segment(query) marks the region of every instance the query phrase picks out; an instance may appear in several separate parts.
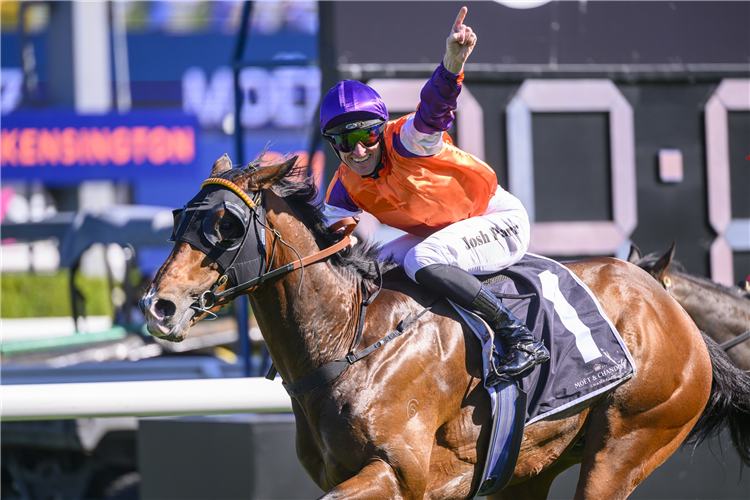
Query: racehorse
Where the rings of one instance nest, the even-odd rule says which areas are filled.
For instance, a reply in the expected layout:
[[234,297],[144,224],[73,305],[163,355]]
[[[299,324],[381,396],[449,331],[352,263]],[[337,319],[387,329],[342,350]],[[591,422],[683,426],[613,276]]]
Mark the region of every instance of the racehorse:
[[750,299],[741,290],[723,286],[708,279],[688,273],[681,263],[674,260],[675,244],[673,243],[670,249],[664,254],[653,253],[643,257],[638,246],[632,245],[628,260],[650,273],[687,312],[699,328],[722,346],[737,366],[746,371],[750,370]]
[[[470,499],[478,490],[491,431],[490,399],[483,386],[481,353],[478,339],[448,302],[410,280],[401,267],[384,265],[381,275],[376,249],[364,244],[350,246],[346,230],[326,228],[313,184],[293,179],[295,158],[264,167],[259,160],[243,168],[233,168],[227,154],[218,159],[199,193],[175,219],[175,246],[140,302],[151,334],[172,341],[183,341],[191,325],[227,304],[235,296],[247,294],[274,364],[288,387],[321,367],[343,363],[345,371],[292,400],[298,458],[311,478],[325,493],[321,499]],[[637,375],[616,388],[552,418],[542,419],[525,428],[519,456],[510,485],[490,498],[545,498],[555,476],[575,463],[582,463],[576,499],[624,499],[646,476],[669,457],[686,439],[696,443],[727,426],[743,462],[750,465],[750,378],[738,369],[714,343],[702,335],[681,307],[643,269],[614,258],[596,258],[566,264],[592,291],[628,346],[637,367]],[[243,284],[229,280],[227,268],[241,262],[263,262],[259,276]],[[240,249],[229,259],[221,249]],[[208,202],[220,194],[222,201]]]

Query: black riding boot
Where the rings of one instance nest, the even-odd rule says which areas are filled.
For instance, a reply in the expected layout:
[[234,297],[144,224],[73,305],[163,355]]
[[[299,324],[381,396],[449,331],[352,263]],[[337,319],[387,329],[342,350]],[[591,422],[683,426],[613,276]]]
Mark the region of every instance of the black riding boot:
[[[477,278],[466,271],[450,265],[434,264],[416,271],[415,277],[418,282],[445,296],[465,308],[483,315],[493,329],[499,335],[507,351],[500,360],[500,365],[495,368],[495,384],[507,376],[517,375],[537,364],[547,361],[550,356],[542,341],[535,341],[528,328],[509,311],[505,307],[499,299],[480,283]],[[494,385],[491,380],[487,385]]]
[[471,305],[471,310],[478,312],[487,319],[489,324],[500,337],[507,351],[501,358],[495,374],[500,378],[504,375],[514,376],[550,359],[550,354],[542,341],[536,341],[527,327],[508,310],[496,296],[483,286]]

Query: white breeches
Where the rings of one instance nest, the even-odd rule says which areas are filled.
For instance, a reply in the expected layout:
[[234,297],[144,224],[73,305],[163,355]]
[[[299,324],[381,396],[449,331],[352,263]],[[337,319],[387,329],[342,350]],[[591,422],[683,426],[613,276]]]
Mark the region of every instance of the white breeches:
[[457,222],[425,238],[409,234],[400,237],[384,245],[381,252],[381,259],[389,257],[403,265],[409,277],[414,280],[415,274],[419,269],[434,264],[444,264],[456,266],[474,275],[489,274],[503,269],[519,261],[529,248],[530,226],[526,210],[518,199],[499,186],[496,195],[491,199],[485,214]]

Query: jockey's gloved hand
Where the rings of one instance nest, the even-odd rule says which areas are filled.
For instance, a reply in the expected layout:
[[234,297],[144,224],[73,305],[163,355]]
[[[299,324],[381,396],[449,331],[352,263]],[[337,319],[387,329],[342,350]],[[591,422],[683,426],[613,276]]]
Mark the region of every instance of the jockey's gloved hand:
[[[359,242],[358,238],[353,234],[350,237],[352,242],[351,247],[355,245]],[[355,221],[357,225],[359,224],[360,220],[360,216],[358,215],[351,216]]]

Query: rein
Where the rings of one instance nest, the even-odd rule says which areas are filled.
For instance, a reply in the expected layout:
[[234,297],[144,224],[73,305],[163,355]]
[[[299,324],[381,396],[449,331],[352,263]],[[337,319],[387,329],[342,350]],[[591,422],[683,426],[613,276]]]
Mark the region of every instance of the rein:
[[750,331],[748,331],[734,338],[719,345],[719,347],[726,351],[739,344],[749,339],[750,339]]

